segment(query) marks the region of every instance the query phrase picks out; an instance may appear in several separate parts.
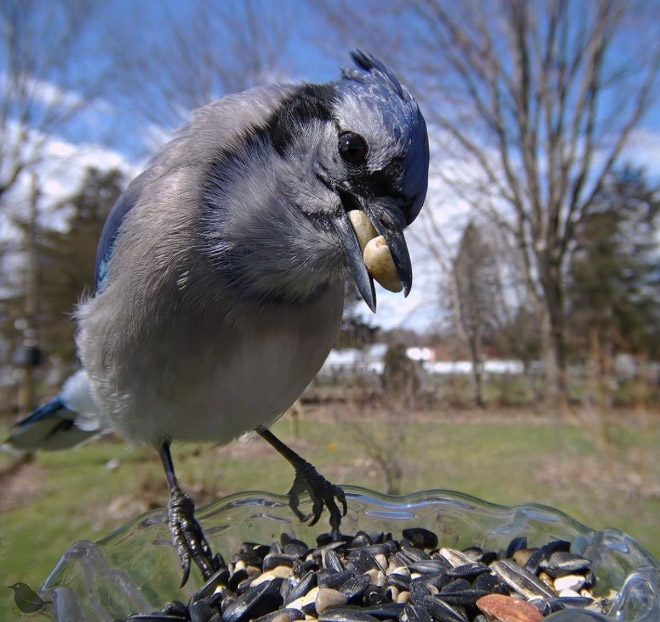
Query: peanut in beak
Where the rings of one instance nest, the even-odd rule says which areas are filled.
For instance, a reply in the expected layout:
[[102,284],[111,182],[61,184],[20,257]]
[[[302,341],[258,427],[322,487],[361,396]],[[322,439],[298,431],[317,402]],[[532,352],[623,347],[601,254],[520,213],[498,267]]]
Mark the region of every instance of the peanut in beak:
[[391,252],[387,245],[384,237],[378,235],[367,214],[359,210],[348,211],[348,216],[363,254],[364,263],[370,275],[384,288],[393,292],[401,292],[403,287],[392,258]]

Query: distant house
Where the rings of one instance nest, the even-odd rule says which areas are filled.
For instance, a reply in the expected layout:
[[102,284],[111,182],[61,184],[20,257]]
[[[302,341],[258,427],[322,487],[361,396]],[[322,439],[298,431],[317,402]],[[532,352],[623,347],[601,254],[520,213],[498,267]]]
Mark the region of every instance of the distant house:
[[[451,374],[456,375],[472,373],[472,361],[434,361],[424,363],[424,369],[431,374]],[[483,373],[488,374],[510,374],[515,375],[522,374],[524,370],[522,362],[514,360],[485,360],[482,366]]]
[[374,344],[362,350],[351,348],[331,351],[319,372],[320,375],[331,376],[335,376],[344,373],[365,373],[379,375],[383,372],[385,354],[387,350],[387,344]]
[[[383,373],[385,356],[388,346],[384,344],[374,344],[362,350],[352,349],[332,350],[326,360],[319,373],[323,376],[336,376],[345,373],[358,373],[378,375]],[[411,347],[406,350],[407,357],[412,360],[420,363],[425,372],[430,374],[451,375],[471,374],[472,370],[472,362],[465,360],[460,361],[450,360],[438,360],[438,352],[432,348],[424,347]],[[484,361],[482,371],[486,374],[523,374],[523,366],[521,361],[492,359]]]

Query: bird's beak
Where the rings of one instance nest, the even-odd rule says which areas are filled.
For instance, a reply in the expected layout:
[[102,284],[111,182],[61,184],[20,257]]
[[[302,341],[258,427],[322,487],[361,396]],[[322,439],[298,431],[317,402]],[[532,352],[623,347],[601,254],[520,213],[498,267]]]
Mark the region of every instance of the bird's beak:
[[347,257],[350,270],[359,292],[371,310],[376,311],[376,297],[373,280],[366,267],[362,250],[355,231],[348,216],[348,212],[357,209],[363,211],[369,218],[378,235],[383,236],[388,247],[405,296],[407,296],[412,286],[412,268],[406,242],[403,233],[405,222],[403,215],[390,198],[381,197],[361,202],[352,193],[341,189],[339,193],[344,209],[339,210],[334,223]]
[[371,201],[365,202],[363,207],[374,226],[378,234],[383,236],[389,249],[400,280],[405,297],[407,297],[412,287],[412,266],[406,241],[402,230],[406,225],[405,217],[393,200],[386,197],[380,197]]
[[365,265],[361,248],[352,225],[349,219],[347,210],[340,209],[334,221],[335,227],[347,257],[349,268],[355,282],[357,288],[360,294],[373,313],[376,311],[376,297],[373,279],[369,274]]

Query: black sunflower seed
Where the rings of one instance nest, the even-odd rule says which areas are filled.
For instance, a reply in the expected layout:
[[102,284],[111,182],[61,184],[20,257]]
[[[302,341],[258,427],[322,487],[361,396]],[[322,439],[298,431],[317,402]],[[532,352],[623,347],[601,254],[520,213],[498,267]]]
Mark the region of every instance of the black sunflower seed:
[[402,622],[432,622],[431,616],[427,609],[420,605],[406,604],[398,619]]
[[469,578],[474,578],[482,574],[490,572],[490,568],[487,566],[479,562],[472,562],[472,563],[461,565],[447,570],[447,575],[451,577],[471,579]]
[[584,558],[564,551],[555,551],[546,559],[540,561],[540,568],[546,571],[551,577],[555,578],[569,574],[587,570],[591,564],[590,560]]
[[419,548],[432,549],[438,546],[438,539],[436,534],[427,529],[419,527],[404,529],[402,532],[403,537],[407,539],[415,546]]
[[340,607],[326,610],[318,618],[319,622],[378,622],[378,619],[371,615],[365,613],[358,608]]
[[365,591],[369,585],[370,581],[368,575],[360,575],[352,577],[339,587],[339,591],[346,595],[349,601],[349,602],[358,599]]
[[468,622],[468,619],[464,613],[446,602],[435,597],[429,596],[424,599],[424,604],[433,619],[437,622]]
[[[247,615],[253,610],[262,599],[264,599],[271,588],[269,583],[263,583],[250,589],[240,596],[227,604],[227,600],[223,601],[222,614],[222,622],[237,622],[240,620],[247,619]],[[263,612],[258,615],[252,617],[258,617],[268,612]]]
[[[282,594],[284,600],[284,604],[286,605],[303,596],[309,592],[312,588],[316,586],[317,580],[317,576],[314,572],[309,571],[294,585],[288,589],[286,595]],[[291,585],[291,583],[287,581],[286,585]]]
[[327,588],[336,589],[347,581],[353,576],[351,572],[346,570],[339,572],[330,569],[322,568],[317,571],[316,575],[319,588]]
[[[501,594],[531,600],[542,615],[562,616],[564,622],[577,622],[600,619],[611,605],[613,599],[587,596],[560,597],[543,581],[577,572],[585,578],[584,589],[590,590],[599,584],[589,560],[571,553],[569,541],[555,540],[537,548],[529,546],[526,537],[515,538],[500,551],[483,550],[479,545],[463,549],[437,548],[437,536],[426,529],[406,529],[401,540],[394,539],[391,533],[362,531],[333,540],[330,536],[318,538],[319,546],[310,549],[305,542],[284,534],[269,546],[245,541],[229,559],[239,567],[232,574],[218,555],[220,569],[192,594],[188,605],[173,600],[160,611],[129,616],[124,622],[287,622],[317,617],[316,602],[323,611],[318,619],[323,622],[487,622],[475,604],[478,599],[489,594]],[[315,591],[316,587],[339,591],[347,597],[348,605],[329,608]],[[286,608],[299,599],[308,604]]]
[[326,568],[339,572],[343,571],[345,568],[339,557],[335,551],[331,549],[327,549],[325,553],[325,562],[324,564]]

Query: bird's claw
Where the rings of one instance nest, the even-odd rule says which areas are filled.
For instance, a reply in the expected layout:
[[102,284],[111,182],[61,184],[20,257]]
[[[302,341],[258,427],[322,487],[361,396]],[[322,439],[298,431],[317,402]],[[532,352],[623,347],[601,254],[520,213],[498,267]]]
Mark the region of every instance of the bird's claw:
[[195,562],[200,569],[205,580],[209,578],[217,569],[217,562],[199,524],[194,516],[194,502],[178,488],[173,488],[170,493],[170,499],[168,505],[168,519],[171,538],[177,549],[183,571],[183,575],[180,587],[184,586],[189,578],[191,559]]
[[[310,526],[317,524],[325,505],[330,513],[331,537],[336,540],[340,537],[340,529],[341,518],[347,514],[347,505],[344,491],[338,486],[331,483],[320,474],[311,464],[306,462],[297,468],[294,482],[288,494],[290,508],[302,522],[308,521]],[[299,495],[304,492],[308,493],[313,503],[312,512],[308,517],[299,510]],[[341,512],[335,500],[339,501],[342,507]]]

